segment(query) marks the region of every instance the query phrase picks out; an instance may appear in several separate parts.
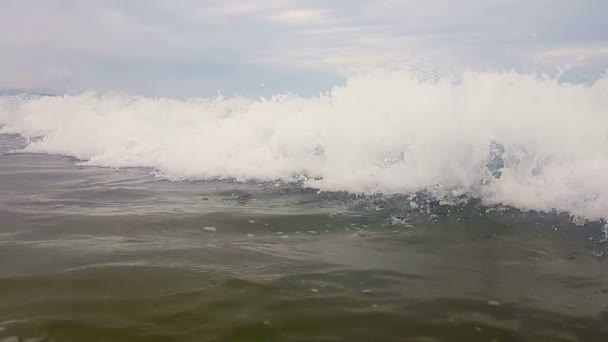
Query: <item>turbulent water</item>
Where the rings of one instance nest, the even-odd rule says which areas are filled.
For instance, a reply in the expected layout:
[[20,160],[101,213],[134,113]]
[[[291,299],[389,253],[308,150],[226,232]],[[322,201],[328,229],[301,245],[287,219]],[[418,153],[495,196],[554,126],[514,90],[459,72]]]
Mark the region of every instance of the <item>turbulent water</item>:
[[[288,95],[259,100],[239,98],[182,101],[115,95],[88,94],[56,97],[6,97],[0,100],[0,122],[4,133],[17,133],[32,139],[25,152],[60,154],[80,158],[87,165],[115,167],[150,167],[169,179],[301,180],[305,185],[323,190],[371,193],[406,193],[428,191],[439,198],[468,194],[492,204],[500,203],[524,209],[547,211],[557,210],[591,220],[604,218],[608,204],[608,114],[608,79],[601,79],[591,86],[562,84],[555,80],[514,73],[465,74],[460,81],[442,80],[422,81],[407,71],[374,71],[349,78],[346,84],[316,98],[303,98]],[[505,168],[499,181],[481,186],[487,176],[485,163],[493,140],[505,146]]]
[[601,79],[592,85],[569,85],[531,75],[512,73],[465,74],[458,82],[446,79],[423,81],[407,72],[384,70],[350,77],[345,85],[317,97],[277,96],[269,99],[223,98],[184,101],[91,93],[72,96],[5,96],[0,101],[0,342],[12,341],[582,341],[608,341],[608,247],[604,225],[608,204],[608,141],[608,80]]

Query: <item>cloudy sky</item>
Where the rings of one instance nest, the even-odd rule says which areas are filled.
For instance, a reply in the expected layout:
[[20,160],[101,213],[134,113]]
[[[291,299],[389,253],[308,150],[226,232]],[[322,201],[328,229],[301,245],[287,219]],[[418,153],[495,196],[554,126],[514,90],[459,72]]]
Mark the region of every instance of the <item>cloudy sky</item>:
[[303,94],[313,94],[339,83],[348,72],[397,60],[422,61],[445,70],[457,71],[467,67],[477,70],[504,70],[508,69],[549,71],[569,67],[571,78],[586,82],[608,70],[608,0],[267,0],[0,0],[0,89],[75,93],[90,89],[172,97],[207,96],[217,93],[255,95],[291,91]]

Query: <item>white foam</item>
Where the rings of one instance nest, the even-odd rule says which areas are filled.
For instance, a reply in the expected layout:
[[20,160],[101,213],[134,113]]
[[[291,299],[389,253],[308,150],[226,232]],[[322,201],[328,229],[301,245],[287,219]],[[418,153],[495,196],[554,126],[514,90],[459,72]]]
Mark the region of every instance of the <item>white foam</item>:
[[[85,160],[85,164],[112,167],[152,167],[165,177],[176,180],[188,179],[233,178],[241,181],[260,180],[303,180],[306,185],[321,189],[371,193],[405,193],[427,190],[439,198],[464,193],[482,198],[487,203],[501,203],[524,209],[547,211],[558,210],[589,219],[605,218],[608,208],[608,78],[603,78],[591,85],[572,85],[519,73],[465,73],[457,84],[448,79],[425,82],[405,71],[380,70],[348,78],[344,86],[335,87],[330,93],[313,98],[283,95],[261,100],[238,98],[195,99],[187,101],[89,93],[74,96],[21,98],[5,97],[0,99],[0,120],[3,132],[18,133],[26,137],[43,137],[27,145],[25,151],[69,155]],[[500,179],[488,182],[488,172],[485,167],[492,140],[505,146],[505,168]]]

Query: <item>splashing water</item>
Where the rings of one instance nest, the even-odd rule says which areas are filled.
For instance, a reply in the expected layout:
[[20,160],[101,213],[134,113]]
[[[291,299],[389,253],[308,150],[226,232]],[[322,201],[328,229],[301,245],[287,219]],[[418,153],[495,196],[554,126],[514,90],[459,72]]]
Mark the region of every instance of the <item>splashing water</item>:
[[486,204],[503,204],[526,210],[566,212],[584,220],[605,219],[608,207],[608,78],[602,78],[591,85],[574,85],[520,73],[465,73],[457,84],[445,77],[425,82],[406,70],[377,70],[348,78],[345,84],[317,97],[305,98],[292,95],[277,95],[269,99],[228,98],[176,100],[88,93],[74,96],[48,97],[0,97],[0,121],[2,133],[17,133],[27,138],[39,137],[26,146],[24,152],[70,155],[83,160],[84,164],[111,167],[151,167],[168,179],[235,179],[239,181],[301,181],[303,185],[329,191],[345,191],[359,193],[410,193],[423,191],[438,199],[467,195],[479,198]]

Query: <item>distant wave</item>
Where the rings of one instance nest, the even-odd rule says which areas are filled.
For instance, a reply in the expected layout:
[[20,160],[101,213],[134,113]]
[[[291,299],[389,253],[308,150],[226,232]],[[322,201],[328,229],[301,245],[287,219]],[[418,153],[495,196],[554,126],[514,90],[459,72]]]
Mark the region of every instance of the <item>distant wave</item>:
[[[465,73],[458,82],[443,78],[424,81],[407,70],[378,70],[349,77],[345,84],[313,99],[282,94],[266,99],[231,98],[195,99],[187,101],[89,93],[73,96],[0,96],[0,132],[20,134],[32,139],[25,152],[69,155],[85,160],[84,164],[112,167],[151,167],[168,179],[235,179],[240,181],[273,180],[297,181],[320,190],[392,194],[424,191],[439,199],[464,196],[480,198],[485,204],[504,204],[527,210],[566,212],[580,218],[594,220],[608,217],[608,78],[602,78],[591,85],[574,85],[516,72],[500,73]],[[497,144],[501,146],[499,157],[489,149]],[[500,170],[489,170],[489,158],[492,165],[499,166]]]

